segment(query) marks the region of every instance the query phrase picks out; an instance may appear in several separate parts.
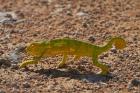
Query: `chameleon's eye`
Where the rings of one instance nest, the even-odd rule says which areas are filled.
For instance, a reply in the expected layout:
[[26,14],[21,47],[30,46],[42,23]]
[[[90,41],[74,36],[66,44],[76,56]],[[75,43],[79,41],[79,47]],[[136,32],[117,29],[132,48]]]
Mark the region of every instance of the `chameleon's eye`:
[[40,45],[37,43],[33,43],[29,46],[34,47]]
[[34,44],[29,45],[32,47],[33,47],[36,45]]
[[38,44],[34,43],[32,43],[28,45],[27,50],[32,50],[38,46]]

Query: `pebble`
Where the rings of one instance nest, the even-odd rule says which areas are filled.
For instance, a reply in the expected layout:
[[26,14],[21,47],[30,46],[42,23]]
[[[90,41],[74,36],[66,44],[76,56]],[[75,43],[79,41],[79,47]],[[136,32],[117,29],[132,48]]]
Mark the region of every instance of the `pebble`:
[[69,11],[67,11],[66,14],[70,16],[72,16],[72,13]]
[[24,82],[23,85],[24,88],[30,88],[31,87],[29,83],[28,82]]
[[117,52],[116,48],[111,48],[111,52],[116,53],[117,53]]
[[18,55],[19,54],[14,51],[12,51],[9,53],[9,57],[8,57],[11,61],[13,63],[18,63],[19,61],[20,56]]
[[139,86],[140,84],[140,80],[134,79],[131,81],[130,81],[133,86]]
[[88,14],[84,12],[79,12],[75,15],[80,16],[87,16]]
[[5,80],[1,80],[1,84],[6,84],[8,82]]
[[14,69],[18,70],[19,68],[20,67],[16,64],[11,64],[11,67],[9,68]]
[[100,55],[100,59],[104,59],[104,57],[108,57],[109,56],[107,52],[106,54],[105,54],[101,56]]
[[11,23],[12,23],[16,21],[17,19],[17,15],[13,12],[0,12],[0,23],[8,23],[6,22]]
[[89,36],[88,40],[92,42],[96,42],[94,41],[96,40],[94,36]]
[[138,87],[139,85],[140,87],[140,80],[136,79],[132,79],[128,84],[128,89],[130,89],[134,86]]
[[8,59],[4,58],[0,58],[0,66],[5,65],[3,66],[10,67],[11,66],[10,61]]
[[26,46],[25,45],[21,45],[19,46],[15,49],[16,53],[19,53],[25,51]]
[[[87,83],[88,81],[89,83],[89,80],[85,78],[83,78],[82,81]],[[92,81],[91,80],[91,82],[92,82]]]

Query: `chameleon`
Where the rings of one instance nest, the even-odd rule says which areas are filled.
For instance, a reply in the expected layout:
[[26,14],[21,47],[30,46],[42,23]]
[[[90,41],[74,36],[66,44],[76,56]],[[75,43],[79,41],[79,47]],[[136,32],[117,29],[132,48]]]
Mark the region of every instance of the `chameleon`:
[[26,48],[26,53],[34,57],[30,60],[27,60],[20,63],[19,66],[21,68],[23,68],[30,64],[38,64],[38,62],[42,59],[40,58],[51,56],[55,56],[60,54],[63,55],[62,61],[58,63],[58,68],[64,67],[65,64],[66,66],[66,61],[68,57],[68,55],[74,55],[74,60],[80,59],[79,58],[84,56],[91,57],[92,59],[92,64],[100,68],[101,70],[100,74],[103,75],[107,75],[109,72],[109,67],[106,65],[99,62],[98,61],[98,56],[104,52],[108,51],[109,50],[114,46],[117,49],[122,49],[126,47],[126,42],[123,38],[119,37],[113,37],[115,38],[111,38],[111,39],[108,43],[103,46],[97,46],[90,43],[85,42],[68,38],[58,39],[56,39],[48,41],[43,41],[33,42],[29,44],[28,45]]

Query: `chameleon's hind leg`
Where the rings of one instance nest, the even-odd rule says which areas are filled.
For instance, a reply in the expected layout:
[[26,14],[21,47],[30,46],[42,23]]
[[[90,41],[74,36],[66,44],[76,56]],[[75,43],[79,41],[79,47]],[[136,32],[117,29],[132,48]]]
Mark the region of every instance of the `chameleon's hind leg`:
[[62,60],[58,65],[57,67],[59,68],[63,68],[66,64],[65,65],[66,59],[69,57],[67,55],[63,55],[63,59]]
[[97,57],[94,57],[92,58],[93,62],[92,63],[96,66],[100,68],[102,71],[99,73],[102,75],[107,75],[109,73],[109,69],[108,66],[107,66],[103,64],[99,63]]

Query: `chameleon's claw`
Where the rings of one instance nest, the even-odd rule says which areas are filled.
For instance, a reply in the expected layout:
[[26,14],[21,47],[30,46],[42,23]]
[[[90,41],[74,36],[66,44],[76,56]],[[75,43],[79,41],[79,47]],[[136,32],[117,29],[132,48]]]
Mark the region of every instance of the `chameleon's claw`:
[[63,68],[67,65],[64,63],[63,63],[60,62],[57,67],[58,68]]

